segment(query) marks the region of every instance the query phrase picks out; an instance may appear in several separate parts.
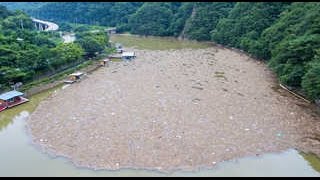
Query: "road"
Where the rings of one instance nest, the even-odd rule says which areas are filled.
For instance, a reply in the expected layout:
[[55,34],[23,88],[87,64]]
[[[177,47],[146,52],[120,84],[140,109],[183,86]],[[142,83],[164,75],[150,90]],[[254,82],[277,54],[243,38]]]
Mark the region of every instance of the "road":
[[57,24],[50,22],[41,20],[34,18],[32,18],[32,21],[48,25],[48,28],[43,31],[55,31],[59,29],[59,26]]
[[64,39],[64,43],[70,43],[74,42],[76,38],[74,33],[67,33],[61,37]]

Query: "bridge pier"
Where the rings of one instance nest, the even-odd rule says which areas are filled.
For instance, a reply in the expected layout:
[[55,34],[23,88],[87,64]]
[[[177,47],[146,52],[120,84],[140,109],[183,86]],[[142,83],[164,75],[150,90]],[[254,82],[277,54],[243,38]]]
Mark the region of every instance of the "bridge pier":
[[34,24],[35,28],[39,31],[43,31],[48,28],[48,26],[37,22],[34,22]]
[[34,21],[33,24],[34,22],[34,26],[36,30],[40,31],[44,31],[50,27],[46,24],[41,23],[37,22]]

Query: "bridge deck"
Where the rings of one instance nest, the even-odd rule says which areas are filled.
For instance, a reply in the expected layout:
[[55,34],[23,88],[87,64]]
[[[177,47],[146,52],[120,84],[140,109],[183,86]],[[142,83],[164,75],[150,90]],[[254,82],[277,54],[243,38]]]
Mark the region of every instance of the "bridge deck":
[[59,29],[59,26],[57,24],[50,22],[41,20],[34,18],[32,18],[32,21],[37,23],[44,24],[48,26],[49,27],[44,30],[45,31],[55,31]]

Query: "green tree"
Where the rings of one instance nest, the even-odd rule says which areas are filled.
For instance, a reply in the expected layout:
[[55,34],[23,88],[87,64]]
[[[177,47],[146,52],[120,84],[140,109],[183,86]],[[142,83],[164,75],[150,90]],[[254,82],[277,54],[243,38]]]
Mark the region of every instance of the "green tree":
[[281,81],[286,84],[292,86],[296,87],[300,87],[302,78],[306,71],[305,65],[312,60],[316,52],[315,50],[320,47],[320,35],[306,35],[300,37],[296,39],[284,41],[279,44],[276,49],[272,51],[272,58],[269,63],[269,66],[278,74]]
[[103,32],[86,32],[82,33],[79,33],[77,36],[77,41],[75,42],[79,43],[84,50],[87,55],[87,56],[91,57],[95,56],[105,50],[109,43],[109,39],[107,34]]
[[81,60],[82,57],[84,53],[84,51],[81,46],[75,43],[68,43],[66,44],[61,44],[51,50],[50,54],[48,54],[52,57],[49,59],[49,63],[51,67],[57,68],[63,65],[73,63],[78,61]]
[[129,20],[129,24],[131,28],[131,32],[137,34],[148,35],[163,36],[167,36],[169,35],[169,31],[168,29],[170,25],[170,21],[173,17],[172,11],[169,9],[165,8],[165,3],[145,3],[136,13],[131,16]]
[[313,99],[320,99],[320,48],[319,50],[318,48],[317,53],[314,58],[308,65],[308,69],[307,73],[303,76],[302,81],[302,86],[303,90],[307,93],[307,95]]
[[174,16],[171,22],[169,29],[168,28],[169,33],[176,37],[180,35],[183,31],[184,30],[187,19],[190,17],[193,9],[194,3],[190,2],[185,2],[187,3],[182,3],[176,11],[177,11],[174,15]]
[[209,40],[211,39],[210,32],[215,29],[216,26],[218,22],[221,18],[226,17],[234,5],[234,3],[226,2],[227,3],[221,2],[199,2],[195,4],[193,12],[195,14],[189,18],[186,25],[186,34],[187,38],[191,39],[200,40]]
[[7,17],[11,15],[12,13],[9,11],[8,11],[6,7],[2,5],[0,5],[0,18],[2,18],[2,19]]
[[0,67],[0,84],[4,85],[9,86],[9,83],[13,83],[22,82],[26,80],[27,77],[28,79],[27,73],[22,71],[18,68],[5,67],[4,65],[4,67]]
[[265,29],[269,27],[277,20],[279,15],[290,3],[268,2],[260,2],[254,3],[242,2],[238,2],[234,7],[226,18],[220,20],[215,29],[212,33],[212,39],[217,42],[226,45],[242,49],[249,52],[258,57],[263,59],[265,48],[263,47],[263,43],[260,39],[261,34]]
[[292,3],[289,7],[280,14],[280,18],[271,26],[263,31],[261,35],[261,42],[263,42],[263,46],[267,48],[265,50],[266,54],[265,59],[271,59],[271,51],[276,48],[277,45],[283,40],[296,38],[305,34],[314,34],[319,33],[320,29],[320,19],[319,15],[320,5],[319,3],[312,2],[306,3],[299,3],[295,2],[297,3]]

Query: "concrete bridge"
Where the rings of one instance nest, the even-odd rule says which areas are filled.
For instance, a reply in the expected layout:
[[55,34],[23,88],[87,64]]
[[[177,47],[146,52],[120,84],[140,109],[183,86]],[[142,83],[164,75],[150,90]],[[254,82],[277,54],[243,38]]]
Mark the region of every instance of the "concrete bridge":
[[36,29],[40,31],[55,31],[59,29],[59,26],[56,24],[51,22],[40,20],[35,18],[31,18],[34,23]]

